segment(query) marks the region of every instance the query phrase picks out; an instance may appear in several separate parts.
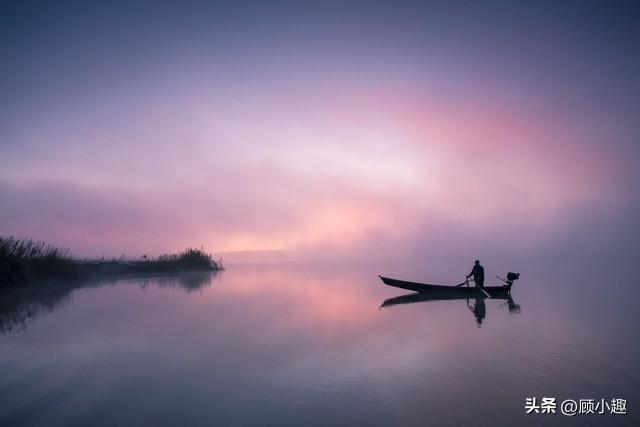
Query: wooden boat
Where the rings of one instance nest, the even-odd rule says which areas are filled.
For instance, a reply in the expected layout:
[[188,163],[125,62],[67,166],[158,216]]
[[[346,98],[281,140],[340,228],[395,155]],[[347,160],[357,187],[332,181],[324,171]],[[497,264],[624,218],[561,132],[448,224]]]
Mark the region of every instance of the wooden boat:
[[400,280],[381,276],[378,277],[387,285],[420,293],[426,295],[438,296],[438,299],[446,299],[485,298],[489,295],[493,298],[507,298],[510,293],[513,281],[518,279],[519,275],[516,273],[509,273],[504,281],[506,285],[498,286],[486,286],[482,288],[486,294],[479,288],[475,286],[464,286],[468,283],[463,283],[457,286],[437,285]]

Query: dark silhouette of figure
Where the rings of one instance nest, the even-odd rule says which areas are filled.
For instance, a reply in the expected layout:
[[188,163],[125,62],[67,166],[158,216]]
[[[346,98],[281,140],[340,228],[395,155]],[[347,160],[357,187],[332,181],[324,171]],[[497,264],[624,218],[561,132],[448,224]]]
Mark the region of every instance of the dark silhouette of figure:
[[483,321],[486,317],[486,307],[484,298],[476,298],[473,307],[469,303],[467,299],[467,305],[472,313],[473,313],[476,319],[477,325],[481,325]]
[[471,271],[466,277],[468,278],[472,276],[476,286],[483,287],[484,281],[484,269],[479,260],[475,260],[474,266],[473,267]]

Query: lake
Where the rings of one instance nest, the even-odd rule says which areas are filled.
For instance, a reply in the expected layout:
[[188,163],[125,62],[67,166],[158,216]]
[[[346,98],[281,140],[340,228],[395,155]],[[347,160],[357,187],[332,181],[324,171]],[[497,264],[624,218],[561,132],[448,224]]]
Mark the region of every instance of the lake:
[[[409,293],[383,285],[376,274],[435,283],[459,283],[471,267],[470,261],[441,263],[385,262],[328,265],[268,264],[229,265],[225,272],[38,287],[1,295],[0,360],[0,426],[137,426],[352,426],[636,425],[640,393],[638,284],[633,281],[635,267],[608,264],[486,263],[487,284],[499,284],[493,275],[516,271],[522,276],[513,286],[513,300],[432,301],[380,307],[386,299]],[[571,417],[560,414],[560,403],[566,399],[627,400],[626,414],[581,414]],[[525,414],[526,398],[554,397],[557,401],[556,414]]]

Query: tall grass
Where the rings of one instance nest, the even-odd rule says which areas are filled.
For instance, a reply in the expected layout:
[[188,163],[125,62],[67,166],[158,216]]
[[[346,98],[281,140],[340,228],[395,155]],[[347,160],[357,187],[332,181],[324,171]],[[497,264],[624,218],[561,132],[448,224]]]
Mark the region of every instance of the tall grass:
[[11,259],[16,261],[41,260],[55,260],[70,259],[68,249],[54,247],[41,241],[36,241],[29,239],[17,239],[13,236],[7,237],[0,236],[0,259]]
[[29,239],[17,239],[13,237],[0,237],[0,286],[24,283],[40,279],[71,278],[91,276],[116,276],[141,273],[145,274],[159,272],[204,271],[223,270],[221,263],[213,260],[211,255],[202,248],[188,248],[181,252],[162,255],[155,259],[131,260],[127,260],[123,257],[118,261],[79,260],[72,257],[67,249],[54,247],[43,242]]
[[13,236],[7,237],[0,236],[0,284],[24,282],[36,278],[48,276],[66,276],[72,274],[74,269],[68,249],[54,247],[43,242],[29,239],[17,239]]

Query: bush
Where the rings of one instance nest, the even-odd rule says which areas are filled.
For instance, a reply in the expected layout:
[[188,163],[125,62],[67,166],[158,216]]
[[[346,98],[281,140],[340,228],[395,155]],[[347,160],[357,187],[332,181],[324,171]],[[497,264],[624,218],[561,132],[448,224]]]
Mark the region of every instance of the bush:
[[179,270],[216,270],[221,269],[220,263],[214,261],[211,255],[202,248],[188,248],[183,251],[178,253],[161,255],[157,261],[146,261],[149,263],[158,263],[167,268]]

